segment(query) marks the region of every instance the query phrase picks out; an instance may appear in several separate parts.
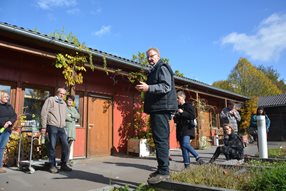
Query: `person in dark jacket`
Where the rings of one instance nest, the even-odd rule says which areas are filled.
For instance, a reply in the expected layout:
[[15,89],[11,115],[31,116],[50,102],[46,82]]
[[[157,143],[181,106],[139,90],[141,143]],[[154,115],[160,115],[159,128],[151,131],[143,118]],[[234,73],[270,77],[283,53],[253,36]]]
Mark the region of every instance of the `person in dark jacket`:
[[141,92],[145,92],[144,103],[144,112],[150,115],[150,124],[153,138],[155,145],[156,152],[156,156],[158,167],[156,171],[150,174],[149,178],[147,182],[150,184],[156,184],[160,182],[169,178],[169,138],[170,130],[169,121],[171,118],[171,113],[177,111],[178,108],[176,98],[176,93],[173,74],[171,67],[160,59],[160,54],[158,49],[154,48],[150,48],[146,53],[147,58],[149,63],[152,67],[147,77],[147,82],[140,82],[135,88]]
[[2,163],[4,150],[8,142],[10,136],[12,132],[12,128],[17,118],[17,116],[12,106],[8,103],[9,97],[8,93],[4,91],[1,91],[0,103],[0,173],[5,173],[6,171],[3,167],[3,161]]
[[238,135],[234,133],[234,130],[230,124],[225,124],[223,125],[225,133],[224,146],[218,146],[214,154],[210,160],[209,163],[213,163],[219,156],[222,152],[225,156],[227,161],[228,160],[235,159],[239,160],[243,159],[244,155],[244,145],[241,139]]
[[197,152],[195,150],[190,143],[190,140],[195,138],[195,126],[194,121],[196,117],[195,110],[195,109],[190,103],[186,103],[185,101],[186,97],[185,93],[183,91],[179,91],[178,93],[177,91],[177,99],[179,106],[178,105],[179,108],[174,117],[174,121],[176,124],[176,136],[177,140],[180,144],[180,145],[182,152],[183,160],[185,168],[189,167],[190,163],[190,153],[194,156],[199,165],[204,163],[204,162],[199,156]]

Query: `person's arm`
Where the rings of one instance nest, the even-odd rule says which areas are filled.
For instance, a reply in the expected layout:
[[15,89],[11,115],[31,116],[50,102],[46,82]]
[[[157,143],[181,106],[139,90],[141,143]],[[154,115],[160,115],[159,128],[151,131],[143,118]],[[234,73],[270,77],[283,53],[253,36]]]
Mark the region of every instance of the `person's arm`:
[[74,121],[73,117],[72,116],[72,112],[70,112],[67,108],[66,115],[66,121],[70,122]]
[[234,149],[239,150],[244,148],[243,143],[241,139],[238,135],[237,136],[236,134],[234,139],[229,146]]
[[50,99],[48,98],[45,102],[42,108],[41,113],[41,124],[43,129],[46,129],[47,125],[47,116],[49,111],[50,103]]
[[12,115],[9,117],[9,121],[13,124],[10,125],[10,127],[13,126],[13,125],[17,119],[17,113],[16,115],[15,111],[11,105],[10,106],[10,111]]
[[236,110],[234,110],[233,114],[237,121],[240,121],[241,119],[241,117],[238,111]]
[[223,119],[227,118],[227,114],[226,109],[225,107],[221,112],[220,114],[220,118]]
[[170,71],[164,66],[163,65],[160,69],[159,73],[160,83],[151,85],[149,85],[149,93],[160,94],[166,93],[170,91],[171,89],[171,84],[172,84]]
[[266,124],[266,129],[269,130],[270,126],[270,120],[268,116],[266,115],[265,114]]
[[257,122],[256,115],[253,115],[251,116],[250,127],[254,127],[257,128]]
[[80,114],[79,113],[75,107],[73,107],[73,111],[72,116],[75,120],[78,120],[80,118]]

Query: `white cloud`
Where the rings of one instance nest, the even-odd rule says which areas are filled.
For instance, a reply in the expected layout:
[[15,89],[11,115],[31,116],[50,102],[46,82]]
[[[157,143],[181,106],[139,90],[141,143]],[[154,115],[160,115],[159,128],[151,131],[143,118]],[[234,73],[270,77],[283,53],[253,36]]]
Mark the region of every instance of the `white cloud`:
[[91,13],[89,14],[94,15],[99,15],[102,11],[102,9],[101,8],[98,8],[89,12]]
[[71,7],[76,5],[77,3],[77,1],[75,0],[37,0],[36,2],[39,7],[43,9],[51,9],[53,7]]
[[78,15],[80,13],[80,9],[76,8],[72,9],[70,9],[66,11],[68,13],[66,14],[73,15]]
[[103,26],[100,28],[101,29],[95,32],[94,33],[95,36],[102,36],[106,34],[111,32],[111,26],[109,25],[107,26]]
[[242,52],[249,56],[254,60],[264,61],[268,61],[278,59],[282,53],[286,48],[286,14],[273,14],[261,22],[257,30],[256,34],[250,35],[243,33],[238,33],[234,32],[229,34],[222,38],[221,42],[223,45],[228,44],[232,44],[234,50]]

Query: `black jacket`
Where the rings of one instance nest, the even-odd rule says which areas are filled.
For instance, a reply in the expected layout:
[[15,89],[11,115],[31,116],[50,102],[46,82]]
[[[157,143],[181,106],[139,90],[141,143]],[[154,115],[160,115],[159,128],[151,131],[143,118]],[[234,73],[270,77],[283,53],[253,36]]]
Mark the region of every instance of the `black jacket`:
[[163,79],[162,73],[161,71],[163,66],[167,68],[170,73],[171,77],[171,82],[167,82],[171,85],[171,90],[165,93],[150,92],[146,92],[144,102],[144,112],[150,114],[150,113],[161,112],[170,112],[170,113],[175,111],[179,108],[177,107],[176,94],[175,85],[174,81],[173,72],[169,65],[164,63],[160,60],[156,64],[151,70],[149,74],[148,73],[147,84],[149,85],[153,85],[157,84],[166,83]]
[[229,155],[229,158],[232,159],[239,159],[239,160],[243,158],[244,152],[244,145],[241,139],[237,134],[233,133],[224,139],[224,145],[225,155]]
[[6,103],[7,104],[0,104],[0,127],[3,127],[4,125],[7,121],[11,121],[12,123],[13,124],[9,126],[9,127],[11,131],[11,128],[15,122],[17,118],[17,116],[13,108],[10,104]]
[[191,140],[195,138],[195,127],[191,122],[191,120],[193,120],[196,118],[195,109],[190,103],[186,103],[178,106],[183,110],[182,114],[177,112],[174,117],[174,121],[176,124],[176,136],[178,141],[179,141],[185,136],[190,136]]

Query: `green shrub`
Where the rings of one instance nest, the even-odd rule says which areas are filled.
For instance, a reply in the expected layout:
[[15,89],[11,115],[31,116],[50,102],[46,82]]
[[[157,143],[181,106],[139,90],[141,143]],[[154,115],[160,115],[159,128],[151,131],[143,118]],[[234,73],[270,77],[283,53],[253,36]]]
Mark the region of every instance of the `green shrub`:
[[214,165],[206,164],[208,165],[195,166],[185,170],[181,172],[173,173],[172,173],[171,177],[173,181],[204,185],[214,187],[219,187],[231,189],[235,189],[239,190],[240,189],[242,184],[243,185],[248,184],[248,182],[252,180],[257,172],[254,171],[240,170],[234,167],[235,168],[228,168],[226,169],[218,165]]
[[268,153],[269,157],[274,158],[285,158],[286,156],[286,148],[270,148],[272,149],[268,149]]
[[286,189],[286,165],[285,163],[281,165],[277,165],[273,168],[265,170],[260,174],[257,174],[257,177],[251,181],[250,180],[249,184],[243,186],[241,190],[252,191],[285,191]]

